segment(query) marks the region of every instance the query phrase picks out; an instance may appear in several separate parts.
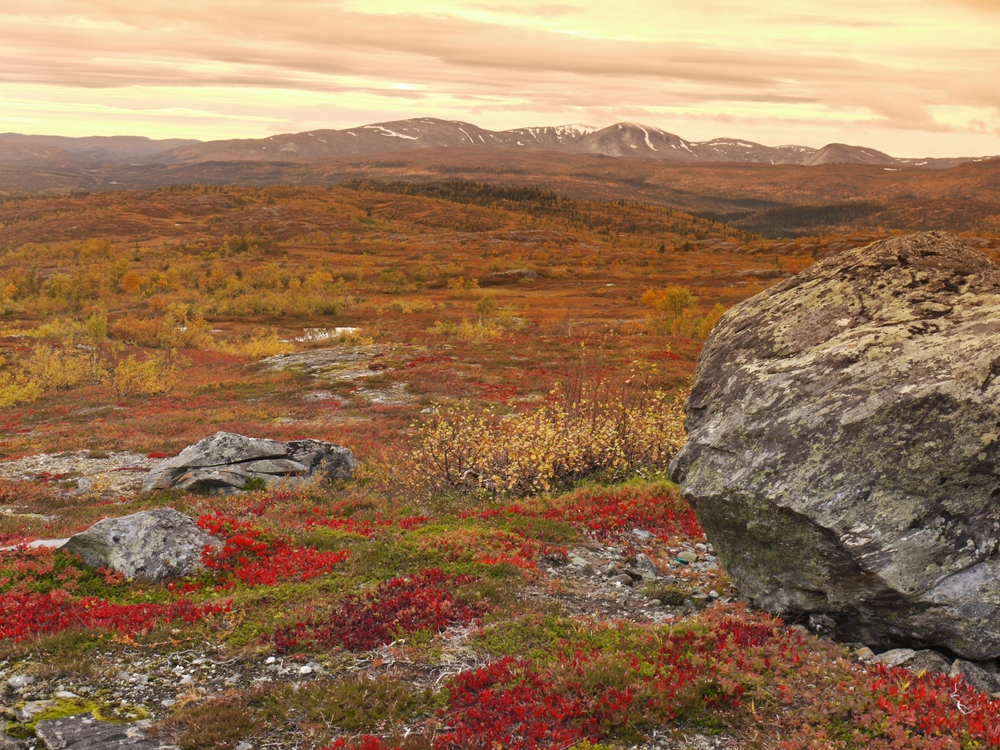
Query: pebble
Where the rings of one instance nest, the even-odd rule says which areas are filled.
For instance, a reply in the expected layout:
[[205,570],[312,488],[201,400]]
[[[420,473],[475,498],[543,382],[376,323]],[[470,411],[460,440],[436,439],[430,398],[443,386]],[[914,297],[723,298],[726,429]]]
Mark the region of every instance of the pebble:
[[307,675],[312,674],[313,668],[307,665],[305,665],[299,668],[299,674],[303,675]]
[[274,656],[270,656],[266,658],[264,664],[269,665],[274,664],[276,662],[276,658]]
[[32,684],[37,680],[34,676],[27,675],[18,675],[8,678],[7,685],[14,689],[20,689]]

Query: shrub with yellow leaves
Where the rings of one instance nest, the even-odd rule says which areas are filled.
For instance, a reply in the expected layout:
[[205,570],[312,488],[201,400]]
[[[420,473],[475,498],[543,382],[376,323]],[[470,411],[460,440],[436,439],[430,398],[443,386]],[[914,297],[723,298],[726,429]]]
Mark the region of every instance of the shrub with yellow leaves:
[[529,411],[503,415],[490,408],[478,409],[465,401],[441,410],[418,430],[418,446],[412,454],[413,466],[434,485],[468,491],[485,491],[495,496],[530,494],[566,487],[584,478],[604,473],[612,482],[636,473],[663,470],[684,441],[683,418],[684,393],[671,395],[630,379],[616,386],[604,380],[589,387],[573,386],[555,391],[553,402]]

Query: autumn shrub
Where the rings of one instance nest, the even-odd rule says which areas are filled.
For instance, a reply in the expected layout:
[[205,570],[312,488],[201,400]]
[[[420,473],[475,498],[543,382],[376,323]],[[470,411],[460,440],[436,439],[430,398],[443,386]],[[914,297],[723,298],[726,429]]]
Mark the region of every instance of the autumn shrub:
[[509,495],[529,494],[569,486],[581,479],[604,473],[612,482],[645,471],[663,470],[684,441],[682,396],[670,395],[647,386],[634,387],[628,382],[615,386],[602,382],[595,388],[561,392],[562,397],[532,410],[503,415],[493,408],[477,409],[467,402],[440,408],[439,412],[417,430],[418,446],[412,454],[414,468],[436,486]]
[[0,372],[0,409],[22,403],[29,403],[36,400],[46,393],[74,388],[88,381],[92,374],[92,364],[86,353],[68,346],[61,347],[40,343],[33,347],[29,356],[10,365],[0,356],[0,366],[5,367]]
[[247,337],[233,341],[219,341],[214,344],[214,348],[225,353],[253,360],[258,360],[290,352],[294,348],[291,344],[280,339],[277,332],[273,329],[265,328],[257,328]]
[[119,399],[136,395],[153,395],[167,393],[174,389],[179,376],[180,363],[167,354],[161,353],[153,353],[140,360],[134,355],[129,355],[111,366],[105,373],[102,382]]
[[349,650],[368,650],[391,642],[397,638],[424,630],[440,632],[453,625],[469,623],[480,618],[485,611],[483,603],[466,603],[456,598],[452,589],[475,582],[474,577],[449,575],[438,569],[429,569],[385,581],[363,596],[348,597],[326,620],[313,623],[302,622],[278,629],[269,639],[281,653],[296,645],[339,646]]
[[133,346],[149,348],[170,349],[195,348],[209,344],[211,327],[200,315],[191,313],[187,305],[181,304],[174,304],[169,306],[164,314],[143,318],[130,314],[121,317],[109,325],[109,332],[112,338]]
[[330,572],[335,566],[348,558],[349,554],[347,550],[329,551],[295,547],[287,537],[265,531],[252,524],[238,521],[220,512],[200,517],[197,523],[210,534],[224,540],[220,549],[207,548],[202,556],[205,566],[216,573],[221,582],[219,588],[231,587],[237,580],[250,587],[261,585],[270,586],[287,581],[305,581]]

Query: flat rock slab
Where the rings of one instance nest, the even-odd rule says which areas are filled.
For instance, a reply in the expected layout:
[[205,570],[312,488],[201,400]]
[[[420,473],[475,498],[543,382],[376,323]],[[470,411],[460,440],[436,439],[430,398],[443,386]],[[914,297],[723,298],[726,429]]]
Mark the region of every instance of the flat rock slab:
[[118,495],[138,491],[148,470],[159,462],[144,454],[129,452],[96,452],[83,450],[51,454],[39,454],[0,462],[0,478],[18,481],[38,481],[75,483],[78,494]]
[[262,360],[261,364],[272,370],[298,369],[317,377],[351,379],[379,374],[380,370],[367,370],[358,366],[371,361],[384,352],[383,348],[375,346],[366,346],[350,347],[344,346],[275,356]]
[[270,484],[283,483],[291,484],[317,477],[332,480],[349,478],[357,468],[357,463],[350,449],[332,443],[311,439],[285,442],[249,437],[233,433],[219,432],[186,448],[177,456],[163,461],[150,471],[143,482],[142,489],[148,491],[176,488],[188,491],[207,490],[241,490],[255,478]]
[[163,508],[120,517],[101,520],[86,531],[71,537],[63,548],[68,551],[80,555],[86,565],[93,567],[108,567],[123,574],[129,579],[161,580],[166,578],[187,576],[203,568],[202,554],[206,546],[219,546],[221,542],[200,528],[193,519],[171,508]]
[[829,619],[843,638],[877,647],[941,648],[973,661],[1000,656],[1000,268],[988,257],[944,233],[925,233],[895,238],[832,256],[725,313],[701,353],[687,409],[688,442],[673,460],[670,473],[694,508],[724,567],[743,594],[761,608],[796,618],[811,614]]
[[35,733],[45,744],[49,750],[180,750],[177,746],[165,744],[147,737],[146,732],[149,722],[138,722],[127,724],[116,724],[99,720],[89,713],[38,722]]

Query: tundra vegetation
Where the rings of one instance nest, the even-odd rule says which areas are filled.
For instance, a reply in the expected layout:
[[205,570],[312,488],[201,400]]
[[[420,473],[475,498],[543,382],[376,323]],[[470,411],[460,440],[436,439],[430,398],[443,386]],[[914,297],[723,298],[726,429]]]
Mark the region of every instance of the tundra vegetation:
[[[262,488],[232,495],[122,494],[68,473],[6,473],[0,488],[0,670],[34,679],[6,687],[7,733],[29,741],[39,720],[86,711],[111,720],[151,719],[157,736],[187,749],[288,746],[307,748],[626,748],[653,739],[717,733],[746,748],[978,748],[1000,744],[1000,705],[956,679],[861,665],[845,649],[743,608],[722,573],[692,566],[708,549],[697,520],[663,472],[683,440],[682,399],[702,343],[724,310],[829,252],[876,238],[838,235],[780,243],[721,224],[644,204],[573,201],[537,190],[446,184],[432,190],[362,183],[340,188],[173,188],[159,191],[31,198],[0,203],[0,449],[7,465],[26,456],[64,451],[95,461],[122,450],[161,459],[219,430],[282,440],[317,438],[347,445],[362,462],[356,477],[332,485]],[[187,514],[224,541],[194,578],[154,583],[129,580],[109,569],[90,570],[71,554],[26,543],[80,532],[99,519],[167,505]],[[663,575],[627,594],[575,563],[575,550],[612,549],[625,566],[644,554]],[[200,656],[171,683],[129,665],[171,665],[183,654]],[[17,711],[60,690],[74,692],[31,715]],[[127,701],[129,683],[150,684],[143,705]],[[992,255],[996,237],[973,238]]]

